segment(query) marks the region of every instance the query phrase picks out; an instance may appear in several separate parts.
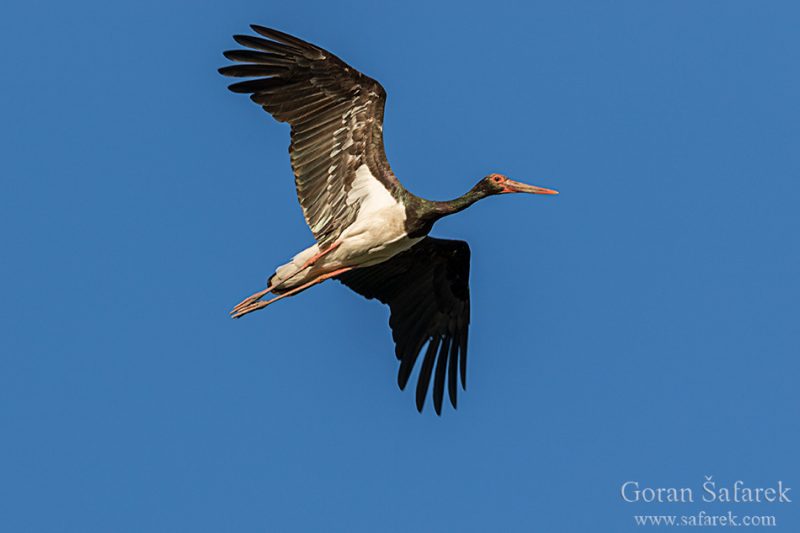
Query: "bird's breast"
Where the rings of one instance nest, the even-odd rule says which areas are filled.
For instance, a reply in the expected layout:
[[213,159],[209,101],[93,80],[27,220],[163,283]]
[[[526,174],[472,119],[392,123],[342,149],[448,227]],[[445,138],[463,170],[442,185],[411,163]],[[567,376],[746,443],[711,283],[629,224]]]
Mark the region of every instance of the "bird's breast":
[[367,213],[360,213],[354,223],[343,231],[340,238],[341,245],[331,254],[331,260],[346,266],[368,266],[380,263],[411,247],[419,241],[421,237],[409,237],[405,226],[406,216],[405,210],[401,204],[395,203]]

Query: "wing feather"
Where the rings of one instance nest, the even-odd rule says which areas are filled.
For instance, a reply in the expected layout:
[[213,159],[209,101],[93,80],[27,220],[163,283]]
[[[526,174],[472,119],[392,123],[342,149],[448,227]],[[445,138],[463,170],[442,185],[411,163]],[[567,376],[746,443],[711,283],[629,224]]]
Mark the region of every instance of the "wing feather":
[[348,203],[347,198],[360,166],[367,165],[371,173],[397,198],[403,190],[387,162],[383,146],[382,127],[386,93],[379,83],[356,70],[328,51],[293,36],[274,29],[253,25],[252,29],[260,36],[234,35],[234,41],[248,49],[226,51],[223,56],[237,63],[218,69],[222,75],[240,78],[255,78],[231,84],[228,88],[233,92],[250,94],[250,98],[279,121],[291,124],[290,156],[298,196],[306,221],[321,247],[329,245],[357,218],[359,209],[366,197],[360,196]]
[[446,386],[452,407],[457,407],[457,384],[460,369],[463,387],[465,382],[467,332],[469,324],[469,272],[470,252],[467,243],[462,241],[444,240],[427,237],[409,249],[380,264],[354,270],[341,275],[337,278],[351,289],[369,299],[375,298],[391,307],[390,324],[396,346],[396,355],[400,362],[398,381],[400,388],[404,389],[423,348],[428,344],[420,367],[416,390],[417,407],[421,412],[433,377],[433,400],[435,412],[440,415]]

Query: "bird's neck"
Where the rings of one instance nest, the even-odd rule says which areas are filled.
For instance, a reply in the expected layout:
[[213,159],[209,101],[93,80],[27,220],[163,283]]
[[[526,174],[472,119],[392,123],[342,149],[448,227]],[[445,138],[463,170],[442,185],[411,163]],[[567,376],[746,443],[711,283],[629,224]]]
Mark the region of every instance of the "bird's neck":
[[433,202],[435,212],[439,218],[459,212],[467,208],[479,200],[487,196],[486,192],[482,189],[476,186],[465,194],[455,199],[448,201],[441,201]]
[[407,228],[409,236],[416,237],[427,235],[436,221],[444,217],[462,211],[488,194],[477,185],[461,197],[448,201],[433,201],[420,198],[408,193],[406,198],[407,210]]

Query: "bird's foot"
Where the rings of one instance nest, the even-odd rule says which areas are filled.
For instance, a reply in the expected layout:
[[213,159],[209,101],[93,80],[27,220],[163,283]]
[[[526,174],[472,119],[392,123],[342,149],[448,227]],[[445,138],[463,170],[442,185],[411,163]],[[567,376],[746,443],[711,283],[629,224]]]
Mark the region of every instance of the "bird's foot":
[[232,309],[231,314],[233,314],[239,310],[244,308],[257,302],[273,290],[274,286],[270,286],[265,289],[250,296],[242,301],[238,304]]
[[[304,284],[279,295],[267,301],[259,301],[268,291],[264,291],[255,294],[238,305],[230,312],[232,318],[236,319],[265,307],[286,297],[294,295],[314,285],[353,269],[353,267],[346,267],[324,274]],[[254,300],[250,300],[257,296]]]
[[[273,290],[275,286],[270,286],[265,289],[250,296],[242,301],[234,307],[230,313],[232,315],[237,315],[238,312],[252,306],[261,300],[265,296]],[[316,254],[305,262],[298,272],[306,269],[312,266],[320,259],[340,246],[341,242],[336,242],[325,250]],[[233,317],[237,319],[240,314]]]

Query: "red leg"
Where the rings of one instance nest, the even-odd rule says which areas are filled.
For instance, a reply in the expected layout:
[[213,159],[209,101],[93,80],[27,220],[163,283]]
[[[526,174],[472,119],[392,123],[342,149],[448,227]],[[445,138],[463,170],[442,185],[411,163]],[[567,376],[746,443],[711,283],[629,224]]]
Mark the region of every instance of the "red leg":
[[330,278],[351,270],[354,267],[345,267],[322,275],[298,287],[292,289],[268,301],[256,301],[241,308],[236,308],[231,312],[232,318],[239,318],[244,315],[263,308],[286,297],[296,294],[314,285],[322,282]]
[[270,286],[265,289],[250,296],[242,301],[233,308],[234,312],[241,308],[258,301],[271,291],[275,286]]
[[316,254],[305,262],[299,270],[299,272],[310,266],[314,265],[318,260],[334,250],[340,246],[342,242],[336,242],[325,250]]
[[[264,290],[258,292],[250,296],[242,301],[233,308],[232,312],[235,312],[258,301],[273,290],[274,286],[270,286]],[[341,242],[336,242],[325,250],[316,254],[304,263],[303,266],[297,271],[299,272],[313,265],[321,258],[334,250],[340,246]]]

